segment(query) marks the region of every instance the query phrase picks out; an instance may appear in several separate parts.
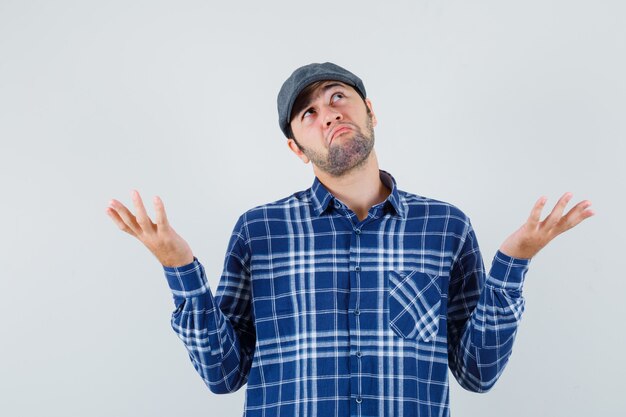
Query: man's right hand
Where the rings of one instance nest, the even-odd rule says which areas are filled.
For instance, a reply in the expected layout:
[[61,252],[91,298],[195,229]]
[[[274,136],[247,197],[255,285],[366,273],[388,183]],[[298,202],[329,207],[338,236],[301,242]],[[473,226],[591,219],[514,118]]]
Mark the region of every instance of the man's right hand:
[[163,266],[174,267],[182,266],[193,262],[194,258],[193,253],[187,242],[178,235],[170,225],[167,219],[163,203],[159,197],[154,197],[153,201],[156,214],[156,225],[148,216],[139,193],[133,189],[132,198],[136,211],[136,216],[120,202],[114,199],[109,202],[106,212],[121,230],[139,239],[157,258]]

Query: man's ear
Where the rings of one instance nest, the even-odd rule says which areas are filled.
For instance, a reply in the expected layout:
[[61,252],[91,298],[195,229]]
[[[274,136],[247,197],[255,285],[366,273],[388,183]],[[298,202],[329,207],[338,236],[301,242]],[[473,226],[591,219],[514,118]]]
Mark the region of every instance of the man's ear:
[[310,161],[308,157],[304,154],[297,144],[293,138],[288,138],[287,143],[290,150],[295,154],[306,164]]
[[371,113],[372,121],[372,125],[374,128],[377,124],[377,119],[375,113],[374,114],[372,103],[370,99],[366,97],[365,102]]

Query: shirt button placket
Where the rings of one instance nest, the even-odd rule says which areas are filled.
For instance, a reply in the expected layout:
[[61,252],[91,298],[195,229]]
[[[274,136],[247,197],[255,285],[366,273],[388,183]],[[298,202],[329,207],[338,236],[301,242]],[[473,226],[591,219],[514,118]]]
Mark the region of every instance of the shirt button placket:
[[[355,403],[358,408],[362,402],[361,392],[359,390],[360,385],[359,376],[361,372],[361,364],[362,352],[360,351],[360,347],[358,343],[358,335],[353,346],[357,360],[352,367],[358,375],[354,378],[355,382],[354,388],[356,392]],[[359,298],[357,293],[354,310],[355,324],[357,331],[360,327],[359,317],[361,313],[359,303]],[[355,274],[355,279],[357,284],[354,288],[360,289],[360,280],[361,266],[357,263],[354,268]],[[361,228],[354,228],[354,237],[353,242],[358,249],[361,246],[359,241],[361,236]],[[357,253],[357,259],[360,259],[360,254]]]

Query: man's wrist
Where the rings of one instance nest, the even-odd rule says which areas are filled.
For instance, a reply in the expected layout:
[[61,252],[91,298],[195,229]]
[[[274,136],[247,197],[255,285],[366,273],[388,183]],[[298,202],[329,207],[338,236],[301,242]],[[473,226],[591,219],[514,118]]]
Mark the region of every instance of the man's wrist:
[[500,246],[499,251],[500,253],[512,258],[520,259],[529,260],[536,255],[537,251],[538,250],[534,249],[519,247],[508,244],[505,242]]
[[192,264],[196,259],[194,255],[192,254],[179,258],[167,259],[161,262],[162,266],[168,268],[179,268]]

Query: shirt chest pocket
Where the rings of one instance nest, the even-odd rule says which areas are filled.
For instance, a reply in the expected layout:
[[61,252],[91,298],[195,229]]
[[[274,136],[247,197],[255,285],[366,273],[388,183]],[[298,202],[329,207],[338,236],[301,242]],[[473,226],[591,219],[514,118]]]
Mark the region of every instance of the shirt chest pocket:
[[439,316],[442,300],[440,277],[416,270],[408,271],[398,271],[392,270],[388,272],[389,284],[388,302],[389,316],[389,324],[391,328],[398,336],[409,339],[414,339],[418,338],[426,342],[431,341],[437,335],[439,328]]

